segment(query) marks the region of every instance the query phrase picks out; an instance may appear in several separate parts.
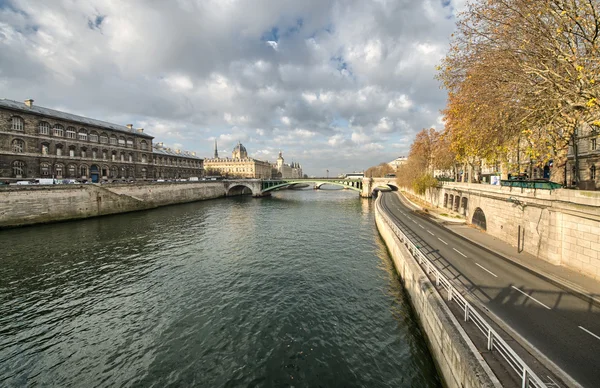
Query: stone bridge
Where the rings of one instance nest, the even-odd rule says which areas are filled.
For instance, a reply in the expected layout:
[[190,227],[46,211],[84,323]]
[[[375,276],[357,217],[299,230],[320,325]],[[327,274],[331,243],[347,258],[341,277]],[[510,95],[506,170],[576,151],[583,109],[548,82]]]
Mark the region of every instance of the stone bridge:
[[267,196],[271,192],[279,189],[283,189],[298,184],[304,184],[311,183],[318,187],[327,184],[341,187],[355,191],[359,193],[361,197],[371,197],[373,191],[383,187],[398,190],[394,178],[374,178],[352,179],[326,178],[290,178],[288,179],[272,179],[268,180],[252,179],[238,179],[224,180],[226,195],[230,196],[250,193],[255,197]]

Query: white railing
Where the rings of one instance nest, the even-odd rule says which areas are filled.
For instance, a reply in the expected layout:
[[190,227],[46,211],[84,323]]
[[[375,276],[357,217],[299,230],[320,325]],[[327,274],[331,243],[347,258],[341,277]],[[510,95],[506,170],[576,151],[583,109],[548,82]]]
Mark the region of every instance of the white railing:
[[547,386],[486,321],[437,268],[401,230],[389,217],[386,212],[383,211],[381,203],[381,196],[377,200],[377,205],[384,220],[392,229],[401,242],[404,243],[409,251],[428,275],[432,274],[437,286],[441,286],[447,293],[447,298],[448,302],[454,302],[459,306],[463,313],[464,321],[474,323],[477,328],[482,332],[487,339],[487,349],[491,351],[497,351],[516,373],[520,376],[522,388],[532,387],[541,388]]

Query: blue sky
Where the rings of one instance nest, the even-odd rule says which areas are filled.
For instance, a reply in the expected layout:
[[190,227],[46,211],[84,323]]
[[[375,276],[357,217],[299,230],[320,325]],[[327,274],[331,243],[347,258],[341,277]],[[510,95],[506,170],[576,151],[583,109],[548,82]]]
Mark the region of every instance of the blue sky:
[[307,174],[322,175],[327,168],[331,174],[357,171],[406,154],[416,132],[427,127],[442,128],[440,113],[447,97],[434,78],[435,68],[447,50],[455,13],[464,7],[463,1],[435,0],[293,0],[181,0],[164,2],[96,0],[0,1],[0,97],[18,100],[32,98],[39,105],[122,124],[133,123],[169,146],[197,152],[200,156],[211,157],[216,138],[222,155],[229,154],[238,140],[243,143],[253,157],[274,162],[280,149],[287,162],[300,162]]

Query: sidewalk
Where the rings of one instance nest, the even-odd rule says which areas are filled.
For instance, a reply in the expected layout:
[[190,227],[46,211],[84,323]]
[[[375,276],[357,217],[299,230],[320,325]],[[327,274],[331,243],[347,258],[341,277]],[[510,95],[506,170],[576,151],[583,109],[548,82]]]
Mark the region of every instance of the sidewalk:
[[[554,265],[526,252],[518,253],[517,248],[474,227],[464,224],[465,220],[457,218],[455,213],[448,210],[423,206],[424,202],[418,203],[402,193],[402,197],[414,207],[427,213],[431,216],[447,222],[444,226],[453,233],[478,245],[490,252],[509,260],[521,267],[532,272],[539,274],[558,286],[572,290],[584,298],[600,306],[600,282],[565,267]],[[447,214],[451,217],[442,216],[439,214]]]

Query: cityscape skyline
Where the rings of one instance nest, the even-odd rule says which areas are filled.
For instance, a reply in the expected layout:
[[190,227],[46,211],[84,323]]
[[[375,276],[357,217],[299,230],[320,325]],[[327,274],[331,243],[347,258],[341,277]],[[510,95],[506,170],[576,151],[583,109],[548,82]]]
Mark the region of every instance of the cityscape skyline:
[[415,134],[424,127],[442,127],[440,110],[445,104],[446,96],[434,78],[435,67],[446,52],[458,10],[463,6],[462,1],[384,2],[350,2],[328,1],[319,2],[265,1],[258,3],[208,1],[168,4],[136,2],[123,4],[99,0],[85,4],[0,1],[0,43],[3,47],[0,78],[0,97],[19,101],[32,97],[40,105],[89,117],[99,117],[114,123],[131,123],[146,130],[169,147],[194,150],[202,157],[211,157],[215,138],[220,148],[229,151],[241,140],[257,159],[275,161],[280,148],[286,150],[286,159],[303,161],[307,175],[322,175],[326,169],[333,175],[365,169],[407,153]]

